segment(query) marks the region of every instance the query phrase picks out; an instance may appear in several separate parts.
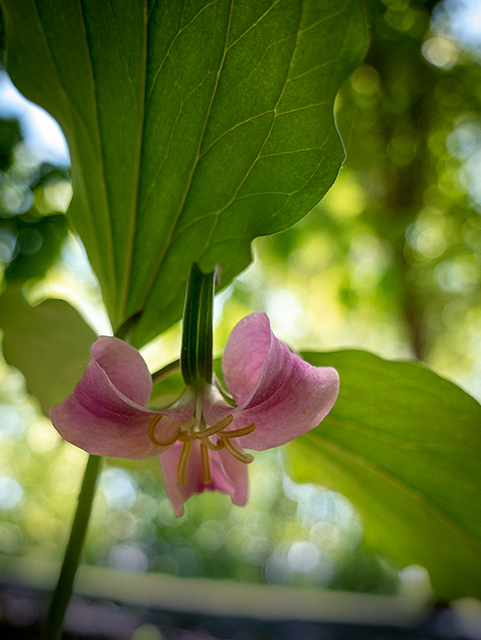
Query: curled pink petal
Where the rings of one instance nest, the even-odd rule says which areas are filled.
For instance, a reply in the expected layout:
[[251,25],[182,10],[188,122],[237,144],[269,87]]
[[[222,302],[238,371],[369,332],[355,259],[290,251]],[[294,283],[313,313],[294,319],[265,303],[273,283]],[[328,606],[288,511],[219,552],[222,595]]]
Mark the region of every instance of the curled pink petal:
[[100,336],[92,346],[90,352],[93,360],[97,362],[104,371],[115,388],[128,398],[139,405],[145,406],[151,397],[152,391],[152,378],[146,364],[138,350],[118,338],[105,336]]
[[[70,396],[62,403],[53,407],[49,414],[55,427],[66,440],[92,454],[133,459],[142,459],[159,454],[159,447],[153,444],[149,438],[148,429],[150,422],[157,413],[142,406],[132,398],[144,399],[147,391],[147,384],[143,368],[148,372],[146,365],[137,351],[116,338],[100,337],[91,348],[92,358],[84,375]],[[177,427],[177,422],[165,416],[156,430],[162,433],[161,439],[167,439]],[[114,366],[124,366],[126,370],[120,371],[114,370]],[[140,379],[133,379],[138,375]]]
[[[330,367],[313,367],[300,359],[291,370],[289,377],[276,392],[262,403],[253,406],[249,405],[237,413],[232,428],[240,428],[251,424],[255,424],[255,430],[241,439],[243,447],[255,450],[263,450],[282,445],[306,433],[317,426],[328,414],[335,402],[339,391],[339,377],[337,371]],[[259,378],[259,384],[262,384],[262,374]]]
[[235,326],[230,335],[226,345],[222,359],[222,371],[227,388],[239,406],[251,393],[256,383],[271,344],[271,333],[270,324],[267,314],[259,312],[245,317]]
[[282,445],[314,428],[330,411],[337,397],[339,389],[339,377],[336,370],[330,367],[314,367],[289,350],[272,332],[267,314],[257,313],[244,318],[234,329],[227,344],[223,361],[224,374],[229,391],[240,404],[235,410],[232,430],[255,423],[255,432],[242,437],[242,446],[256,450],[262,450]]

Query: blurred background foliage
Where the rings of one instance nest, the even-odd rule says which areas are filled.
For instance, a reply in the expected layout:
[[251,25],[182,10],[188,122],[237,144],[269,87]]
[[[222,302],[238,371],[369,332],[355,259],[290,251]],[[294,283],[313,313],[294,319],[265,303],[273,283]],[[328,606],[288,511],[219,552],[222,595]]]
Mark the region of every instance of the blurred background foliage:
[[0,256],[4,285],[43,279],[59,256],[62,244],[67,234],[67,227],[65,215],[71,193],[71,186],[66,168],[52,166],[31,155],[28,148],[22,141],[19,124],[14,121],[0,120]]
[[[346,83],[337,100],[337,122],[348,153],[340,177],[323,202],[297,226],[281,234],[255,241],[255,263],[216,299],[216,346],[219,354],[235,322],[251,311],[267,310],[276,333],[292,347],[327,350],[356,346],[389,357],[419,358],[478,397],[481,393],[481,285],[481,118],[481,44],[459,29],[460,16],[471,8],[468,1],[369,0],[372,43],[366,59]],[[203,495],[187,503],[185,517],[176,520],[164,492],[157,460],[136,463],[109,459],[104,472],[86,548],[86,562],[128,571],[155,571],[181,576],[231,578],[240,581],[324,587],[390,594],[411,588],[428,588],[423,570],[401,571],[363,546],[362,524],[345,498],[316,486],[295,484],[282,471],[282,451],[259,453],[250,469],[251,500],[243,510],[232,506],[227,496]],[[107,331],[96,285],[79,247],[68,233],[64,215],[71,193],[67,169],[42,162],[30,154],[17,122],[0,121],[0,251],[2,287],[21,284],[32,300],[49,294],[70,299],[99,331]],[[62,556],[86,455],[61,440],[27,392],[21,374],[3,364],[0,370],[0,554],[58,561]],[[148,362],[154,369],[178,357],[179,327],[174,327],[144,351]]]

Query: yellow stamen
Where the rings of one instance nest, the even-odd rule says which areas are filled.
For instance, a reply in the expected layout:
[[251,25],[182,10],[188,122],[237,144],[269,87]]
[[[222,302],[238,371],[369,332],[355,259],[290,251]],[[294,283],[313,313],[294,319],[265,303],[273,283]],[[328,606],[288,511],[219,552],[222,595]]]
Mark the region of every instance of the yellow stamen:
[[235,448],[233,444],[227,439],[224,440],[225,447],[235,458],[244,463],[247,464],[251,463],[254,459],[252,455],[243,453]]
[[191,442],[195,440],[197,436],[186,431],[180,430],[180,432],[177,438],[180,442]]
[[178,463],[177,472],[177,480],[185,484],[189,481],[185,474],[191,448],[191,442],[186,440],[183,444]]
[[211,436],[218,432],[227,427],[232,423],[233,419],[233,415],[231,414],[225,418],[221,421],[210,427],[201,431],[196,431],[196,436],[202,438]]
[[174,436],[167,440],[163,441],[158,440],[155,436],[155,430],[157,426],[162,418],[162,414],[156,414],[152,419],[149,424],[148,429],[148,436],[150,440],[154,445],[159,446],[169,446],[175,442],[178,438],[180,432],[180,428],[177,429]]
[[209,458],[209,451],[207,447],[204,443],[200,443],[200,450],[202,469],[202,480],[203,484],[210,484],[212,481]]
[[[205,425],[201,412],[196,411],[197,415],[195,423],[187,428],[177,427],[173,436],[163,441],[156,438],[155,431],[162,418],[162,414],[155,414],[148,424],[148,437],[155,446],[167,447],[178,441],[183,442],[178,462],[176,476],[178,481],[184,484],[189,482],[186,472],[193,441],[200,440],[200,453],[202,473],[202,481],[205,485],[212,483],[212,477],[210,464],[209,451],[220,451],[225,448],[231,455],[241,462],[248,464],[254,460],[253,456],[242,452],[232,444],[231,439],[241,437],[252,433],[255,429],[254,423],[244,427],[230,431],[224,431],[233,422],[234,418],[232,414],[210,427],[198,431],[199,426]],[[216,434],[220,435],[216,443],[211,442],[210,437]]]
[[207,438],[201,438],[201,442],[205,444],[206,447],[213,451],[219,451],[224,448],[225,445],[223,440],[221,439],[215,444],[214,444]]
[[224,431],[220,434],[222,438],[234,438],[243,436],[252,433],[255,429],[254,422],[252,424],[245,427],[234,430],[228,431]]

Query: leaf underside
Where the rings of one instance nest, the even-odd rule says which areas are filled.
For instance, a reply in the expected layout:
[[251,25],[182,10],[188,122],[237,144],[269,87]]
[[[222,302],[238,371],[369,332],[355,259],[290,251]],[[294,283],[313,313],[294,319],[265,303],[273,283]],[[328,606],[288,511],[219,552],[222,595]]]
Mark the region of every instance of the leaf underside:
[[89,347],[96,340],[96,335],[73,307],[63,300],[48,299],[33,308],[25,301],[19,288],[8,288],[0,298],[0,323],[3,333],[3,351],[7,362],[20,370],[25,377],[28,391],[38,399],[44,413],[48,416],[50,407],[61,402],[71,393],[87,367],[90,358]]
[[361,58],[366,46],[366,30],[360,0],[183,0],[110,0],[3,0],[8,35],[7,68],[20,91],[56,116],[67,137],[71,153],[74,194],[69,217],[81,238],[99,280],[114,330],[134,314],[144,310],[132,340],[139,347],[178,320],[181,315],[186,279],[193,260],[206,272],[210,272],[218,262],[223,268],[223,286],[250,263],[250,242],[256,236],[280,232],[295,223],[316,205],[334,181],[344,156],[333,118],[333,102],[340,85]]
[[335,367],[340,374],[341,388],[339,397],[329,416],[313,431],[288,445],[288,457],[294,477],[299,481],[319,483],[339,491],[351,500],[363,517],[368,544],[389,556],[402,566],[419,563],[429,570],[434,588],[441,597],[481,596],[481,405],[458,387],[418,364],[398,361],[390,362],[361,351],[342,351],[328,354],[304,353],[304,358],[314,365]]

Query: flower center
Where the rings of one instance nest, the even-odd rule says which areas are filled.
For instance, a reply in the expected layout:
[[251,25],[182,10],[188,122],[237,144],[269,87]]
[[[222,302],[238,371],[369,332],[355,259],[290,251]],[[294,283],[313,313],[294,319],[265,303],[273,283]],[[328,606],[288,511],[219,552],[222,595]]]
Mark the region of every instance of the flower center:
[[[186,470],[193,442],[197,440],[200,441],[200,453],[202,472],[202,484],[210,484],[212,480],[209,455],[209,450],[218,451],[225,449],[236,459],[246,464],[251,463],[254,459],[252,455],[244,453],[235,447],[230,439],[242,437],[251,433],[256,429],[254,423],[242,428],[226,431],[234,419],[232,414],[212,426],[207,426],[202,416],[198,419],[192,419],[180,425],[174,435],[169,439],[165,441],[158,440],[155,435],[156,428],[162,418],[162,414],[156,414],[149,423],[148,432],[149,438],[153,444],[164,447],[172,445],[177,441],[182,442],[182,447],[177,468],[177,480],[185,484],[189,481],[186,475]],[[211,440],[216,435],[216,441]]]

